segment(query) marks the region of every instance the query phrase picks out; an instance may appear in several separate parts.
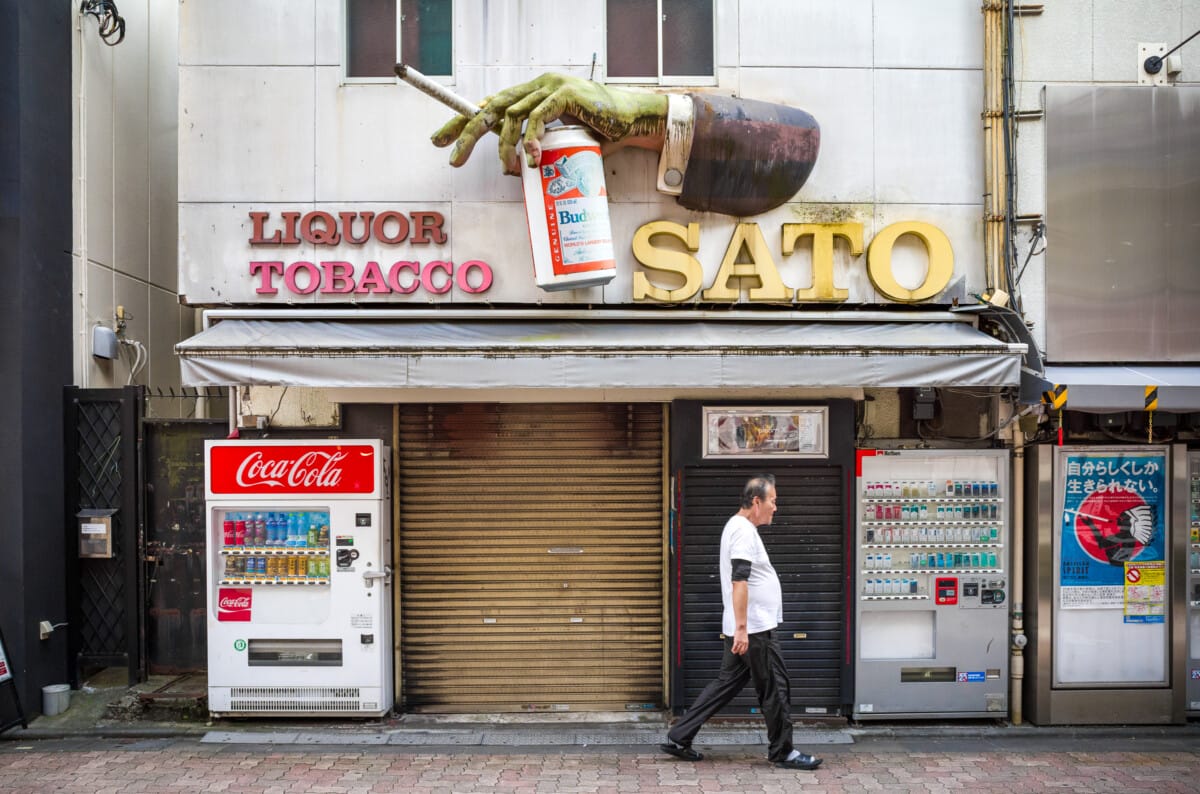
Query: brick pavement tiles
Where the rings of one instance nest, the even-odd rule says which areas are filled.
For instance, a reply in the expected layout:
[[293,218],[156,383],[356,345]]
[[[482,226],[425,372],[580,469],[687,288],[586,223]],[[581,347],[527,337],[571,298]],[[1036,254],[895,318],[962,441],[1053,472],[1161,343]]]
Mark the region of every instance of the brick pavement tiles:
[[780,770],[764,761],[762,746],[707,746],[705,762],[683,763],[646,747],[626,746],[513,748],[370,745],[353,746],[203,743],[195,739],[27,741],[0,741],[0,790],[13,794],[97,792],[261,792],[265,794],[368,792],[409,792],[431,794],[482,792],[580,794],[634,792],[922,792],[1119,792],[1123,794],[1171,794],[1200,791],[1200,749],[1188,738],[1133,741],[1107,749],[1092,737],[1058,740],[1059,750],[1037,741],[971,742],[863,740],[820,748],[826,764],[812,773]]

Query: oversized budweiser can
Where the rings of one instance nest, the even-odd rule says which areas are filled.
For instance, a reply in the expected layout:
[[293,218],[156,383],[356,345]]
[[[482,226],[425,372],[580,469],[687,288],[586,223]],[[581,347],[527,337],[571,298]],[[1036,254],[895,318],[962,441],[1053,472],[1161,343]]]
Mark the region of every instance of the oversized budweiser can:
[[564,126],[546,130],[541,142],[542,149],[538,167],[530,168],[525,157],[521,156],[522,182],[537,286],[547,292],[607,284],[616,275],[616,269],[603,165],[598,142],[581,126]]

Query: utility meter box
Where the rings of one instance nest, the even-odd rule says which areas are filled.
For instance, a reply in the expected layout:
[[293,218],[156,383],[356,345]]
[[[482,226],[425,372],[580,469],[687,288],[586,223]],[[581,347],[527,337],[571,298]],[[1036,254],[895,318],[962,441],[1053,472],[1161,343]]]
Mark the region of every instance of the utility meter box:
[[80,558],[113,558],[113,548],[112,517],[118,510],[107,508],[91,508],[82,510],[77,513]]

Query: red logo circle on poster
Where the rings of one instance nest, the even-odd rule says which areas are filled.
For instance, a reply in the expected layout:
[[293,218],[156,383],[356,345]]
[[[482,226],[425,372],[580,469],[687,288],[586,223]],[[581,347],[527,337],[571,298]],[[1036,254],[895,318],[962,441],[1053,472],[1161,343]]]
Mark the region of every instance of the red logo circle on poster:
[[1131,511],[1147,505],[1138,493],[1124,489],[1115,488],[1103,492],[1095,491],[1085,498],[1077,511],[1074,528],[1077,541],[1086,554],[1098,562],[1120,566],[1138,556],[1145,546],[1131,531]]

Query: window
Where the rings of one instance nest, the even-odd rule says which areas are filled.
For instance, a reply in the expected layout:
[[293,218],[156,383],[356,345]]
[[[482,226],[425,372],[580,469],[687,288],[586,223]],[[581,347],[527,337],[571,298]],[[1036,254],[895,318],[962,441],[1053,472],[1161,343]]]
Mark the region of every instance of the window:
[[714,79],[714,0],[607,0],[607,78],[613,82],[647,82],[661,84],[711,84]]
[[430,76],[446,77],[452,75],[451,18],[452,0],[346,0],[346,77],[353,79],[385,78],[394,81],[394,64],[403,62]]

